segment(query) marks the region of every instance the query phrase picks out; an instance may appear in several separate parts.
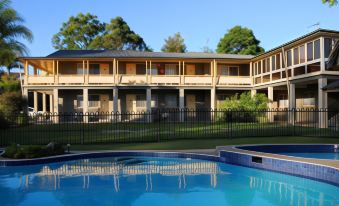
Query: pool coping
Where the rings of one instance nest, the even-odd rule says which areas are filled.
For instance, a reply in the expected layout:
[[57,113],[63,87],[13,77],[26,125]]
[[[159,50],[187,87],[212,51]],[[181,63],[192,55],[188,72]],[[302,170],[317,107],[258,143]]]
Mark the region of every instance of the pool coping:
[[[278,155],[269,153],[257,152],[235,148],[238,146],[256,146],[254,145],[234,145],[230,146],[220,146],[216,147],[216,154],[205,153],[201,150],[122,150],[90,151],[88,151],[55,156],[31,159],[21,159],[17,160],[9,159],[0,159],[0,167],[33,165],[75,160],[85,158],[99,158],[117,156],[141,156],[156,157],[179,158],[188,158],[219,162],[248,167],[292,175],[315,180],[328,183],[339,187],[339,167],[336,166],[304,161],[306,158],[293,157],[282,155]],[[263,164],[254,163],[252,157],[259,157],[263,159]],[[291,167],[296,167],[298,170],[290,171]],[[286,144],[274,144],[277,145],[288,145]],[[266,144],[257,144],[261,146]],[[293,146],[297,144],[289,144]]]

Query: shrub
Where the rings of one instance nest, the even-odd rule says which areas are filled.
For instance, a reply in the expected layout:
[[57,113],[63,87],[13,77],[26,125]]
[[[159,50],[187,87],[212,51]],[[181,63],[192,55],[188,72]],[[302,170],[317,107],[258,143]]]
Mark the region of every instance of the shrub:
[[23,158],[27,159],[43,157],[64,154],[65,150],[64,146],[60,144],[56,144],[55,143],[53,147],[43,146],[37,146],[33,145],[25,146],[21,146],[14,144],[11,145],[5,148],[5,153],[2,155],[5,157],[17,159],[23,159]]
[[257,121],[263,117],[264,117],[264,113],[256,111],[265,110],[268,108],[268,99],[265,94],[257,94],[252,97],[250,92],[245,92],[240,95],[236,94],[228,98],[220,104],[220,109],[227,110],[227,111],[220,113],[217,118],[219,120],[237,122],[253,122]]

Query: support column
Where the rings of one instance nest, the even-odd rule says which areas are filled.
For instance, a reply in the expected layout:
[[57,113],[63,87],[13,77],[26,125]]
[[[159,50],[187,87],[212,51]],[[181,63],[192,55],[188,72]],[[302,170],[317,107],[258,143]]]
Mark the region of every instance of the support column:
[[295,90],[295,84],[290,84],[290,93],[288,99],[288,107],[290,111],[289,112],[289,122],[290,124],[294,124],[294,120],[295,116],[294,112],[291,111],[291,110],[296,108]]
[[36,91],[33,92],[34,96],[34,103],[33,101],[34,105],[34,112],[38,112],[38,92]]
[[53,95],[51,94],[49,94],[49,104],[50,104],[49,108],[49,112],[51,113],[55,112],[53,110]]
[[[152,102],[151,94],[151,90],[152,89],[148,88],[146,90],[146,112],[147,110],[148,114],[151,114],[152,109],[151,106],[151,100]],[[152,115],[148,115],[148,122],[152,122]]]
[[185,107],[184,102],[185,99],[184,94],[184,89],[180,88],[182,89],[179,89],[179,105],[180,115],[179,119],[180,117],[180,122],[183,122],[185,118],[183,117],[185,116],[183,111]]
[[113,111],[114,113],[118,112],[119,107],[118,106],[119,102],[118,101],[118,88],[113,88]]
[[85,88],[83,90],[83,112],[84,116],[83,120],[86,124],[88,121],[88,90],[89,89]]
[[258,90],[252,89],[251,92],[251,97],[254,97],[256,95],[257,91]]
[[[327,103],[328,96],[327,92],[323,91],[322,88],[327,85],[327,78],[319,78],[318,81],[318,109],[324,110],[328,108],[328,101]],[[327,128],[328,120],[328,116],[326,111],[321,111],[323,112],[319,112],[319,127],[322,128]]]
[[58,93],[58,89],[53,89],[53,111],[56,115],[54,117],[54,123],[59,123],[59,116],[58,118],[59,112],[59,102]]
[[44,114],[47,110],[46,107],[46,93],[42,93],[42,105],[43,107],[42,110]]
[[269,100],[268,106],[269,110],[270,110],[267,115],[268,115],[268,118],[269,122],[273,122],[274,121],[274,117],[272,109],[273,109],[274,94],[274,90],[272,86],[269,86],[268,89],[268,102]]
[[211,90],[211,97],[210,95],[211,99],[211,103],[210,101],[211,107],[211,109],[214,110],[216,109],[216,90],[217,89],[213,88]]

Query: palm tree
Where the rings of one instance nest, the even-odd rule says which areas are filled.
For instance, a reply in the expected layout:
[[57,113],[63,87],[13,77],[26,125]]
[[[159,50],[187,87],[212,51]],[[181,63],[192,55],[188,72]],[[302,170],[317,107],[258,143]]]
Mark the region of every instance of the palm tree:
[[31,42],[33,38],[32,32],[26,27],[21,24],[24,23],[24,19],[13,9],[10,6],[11,0],[0,0],[0,66],[4,66],[8,68],[12,65],[15,60],[17,56],[28,54],[28,50],[26,46],[22,43],[16,39],[21,38]]

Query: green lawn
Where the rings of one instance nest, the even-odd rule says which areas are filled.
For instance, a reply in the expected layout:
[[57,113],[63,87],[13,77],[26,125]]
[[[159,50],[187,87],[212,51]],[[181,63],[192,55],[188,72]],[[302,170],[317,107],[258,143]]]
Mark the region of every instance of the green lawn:
[[[230,144],[239,144],[231,141],[240,141],[240,144],[247,139],[262,137],[269,139],[268,137],[280,136],[284,136],[276,140],[292,138],[290,136],[337,137],[339,136],[339,132],[331,129],[320,129],[312,127],[291,126],[291,125],[275,123],[238,123],[212,122],[195,122],[173,123],[169,122],[160,124],[156,123],[132,122],[127,123],[93,123],[85,124],[77,123],[40,125],[36,124],[22,127],[0,130],[0,145],[8,145],[13,143],[20,144],[28,144],[32,145],[47,144],[52,141],[65,144],[69,143],[73,145],[78,144],[108,144],[131,143],[138,143],[157,142],[159,138],[161,142],[174,140],[189,141],[189,139],[194,139],[194,141],[208,142],[221,141],[217,139],[230,141]],[[270,137],[271,141],[276,141]]]
[[299,137],[284,136],[280,137],[252,137],[248,138],[214,139],[201,139],[181,140],[177,140],[167,141],[156,143],[144,143],[122,144],[105,144],[83,145],[71,145],[71,150],[173,150],[196,149],[213,149],[217,146],[228,145],[251,144],[274,144],[297,143],[314,144],[318,143],[327,144],[339,144],[339,138],[321,137]]

